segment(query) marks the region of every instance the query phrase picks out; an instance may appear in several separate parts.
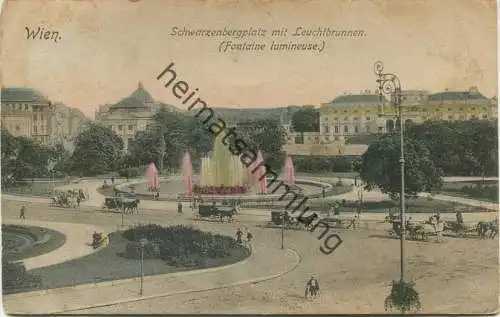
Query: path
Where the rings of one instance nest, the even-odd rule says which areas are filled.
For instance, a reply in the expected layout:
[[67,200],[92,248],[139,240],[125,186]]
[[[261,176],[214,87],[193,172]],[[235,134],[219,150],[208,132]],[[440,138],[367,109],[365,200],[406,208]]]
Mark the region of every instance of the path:
[[3,297],[5,309],[8,313],[25,314],[53,314],[67,312],[75,312],[79,310],[113,305],[180,294],[211,290],[274,279],[294,269],[301,262],[298,254],[291,250],[283,250],[281,254],[274,249],[267,247],[265,241],[261,241],[261,243],[255,246],[251,257],[245,261],[224,267],[202,270],[151,276],[144,277],[144,296],[139,295],[140,280],[136,278],[95,284],[88,284],[72,287],[8,295]]
[[43,267],[83,257],[94,252],[99,251],[86,244],[90,242],[91,236],[94,231],[103,232],[102,228],[98,226],[93,226],[86,224],[39,221],[29,220],[7,220],[3,219],[2,223],[9,224],[44,227],[55,230],[60,232],[66,236],[66,241],[62,246],[50,252],[38,256],[25,259],[22,260],[27,270]]

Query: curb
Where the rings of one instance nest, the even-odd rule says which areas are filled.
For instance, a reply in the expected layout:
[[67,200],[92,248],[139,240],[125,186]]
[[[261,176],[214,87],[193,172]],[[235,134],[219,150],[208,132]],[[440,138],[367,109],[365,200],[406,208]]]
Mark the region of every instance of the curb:
[[[284,275],[294,270],[300,263],[302,259],[298,252],[292,249],[287,248],[286,251],[294,255],[296,259],[295,265],[289,270],[268,276],[235,282],[214,287],[210,287],[202,289],[191,289],[180,291],[170,292],[157,294],[148,296],[136,297],[121,299],[105,303],[75,308],[51,311],[43,314],[56,314],[74,312],[81,310],[96,308],[107,307],[115,305],[146,300],[177,295],[191,293],[195,293],[221,289],[246,284],[253,284],[274,279]],[[237,263],[231,265],[242,264],[244,261]],[[219,269],[224,267],[214,268],[215,269]],[[178,273],[184,273],[183,271]],[[171,276],[173,274],[167,274]]]
[[[26,296],[37,296],[41,294],[51,294],[56,293],[67,290],[77,290],[92,289],[98,286],[119,286],[138,281],[139,277],[133,277],[131,278],[125,278],[102,282],[96,283],[91,283],[81,284],[73,286],[67,286],[55,288],[44,290],[40,290],[29,292],[22,293]],[[184,271],[151,275],[145,276],[144,279],[145,282],[161,277],[165,278],[170,277],[185,276],[208,273],[230,268],[237,265],[242,265],[244,264],[254,257],[254,253],[252,251],[248,257],[241,261],[221,266],[214,267],[210,268],[199,269]]]

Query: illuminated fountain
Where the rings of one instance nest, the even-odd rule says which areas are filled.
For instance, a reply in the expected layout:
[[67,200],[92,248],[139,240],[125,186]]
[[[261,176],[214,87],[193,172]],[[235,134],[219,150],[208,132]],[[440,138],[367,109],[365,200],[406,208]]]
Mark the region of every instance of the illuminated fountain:
[[222,137],[216,137],[213,143],[213,149],[211,157],[202,158],[201,163],[201,178],[200,185],[194,185],[193,190],[195,194],[208,195],[215,195],[242,194],[247,192],[249,183],[249,174],[246,168],[241,162],[238,156],[233,155],[230,151],[227,145],[222,142]]
[[284,166],[285,178],[287,180],[288,184],[294,185],[295,183],[295,170],[293,165],[292,158],[286,154]]

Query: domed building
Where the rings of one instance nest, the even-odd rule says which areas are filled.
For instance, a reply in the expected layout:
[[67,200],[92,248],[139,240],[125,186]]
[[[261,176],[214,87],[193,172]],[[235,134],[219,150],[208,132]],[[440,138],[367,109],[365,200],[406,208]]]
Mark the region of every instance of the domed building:
[[153,116],[157,111],[163,108],[172,111],[176,110],[173,106],[167,105],[163,103],[154,101],[151,95],[144,89],[143,85],[139,82],[137,89],[129,96],[121,100],[115,104],[101,106],[99,110],[96,114],[96,120],[107,126],[120,136],[123,140],[124,144],[124,150],[128,149],[129,145],[133,140],[137,132],[141,131],[145,131]]
[[54,106],[49,100],[38,91],[30,88],[20,87],[10,87],[6,88],[2,87],[1,92],[1,123],[2,127],[8,130],[13,136],[23,136],[36,139],[43,143],[50,143],[52,132],[52,121],[54,114]]

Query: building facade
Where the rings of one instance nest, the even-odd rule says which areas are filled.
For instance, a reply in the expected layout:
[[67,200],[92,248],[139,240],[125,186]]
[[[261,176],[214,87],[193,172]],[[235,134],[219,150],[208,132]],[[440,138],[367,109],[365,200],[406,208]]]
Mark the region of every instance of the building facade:
[[99,107],[99,111],[97,111],[95,116],[96,120],[108,127],[120,136],[124,143],[125,152],[135,137],[137,132],[141,131],[145,131],[147,126],[151,121],[154,114],[161,109],[173,110],[173,107],[154,100],[148,92],[144,88],[140,82],[137,89],[129,96],[121,100],[115,104],[107,104]]
[[[327,144],[343,141],[348,137],[356,135],[391,132],[400,124],[396,118],[397,112],[389,101],[370,91],[363,91],[355,94],[347,93],[337,97],[328,103],[322,104],[318,110],[320,114],[320,132],[292,133],[288,134],[288,144]],[[498,102],[496,97],[488,98],[479,92],[477,88],[473,86],[466,91],[446,91],[433,94],[423,90],[409,90],[403,91],[402,111],[406,122],[412,121],[417,123],[421,123],[430,120],[460,121],[473,119],[482,120],[493,120],[498,117],[497,112]]]
[[10,87],[1,89],[1,123],[2,127],[8,130],[13,136],[22,136],[35,139],[45,144],[50,144],[52,138],[53,130],[54,105],[44,96],[39,92],[33,89],[29,88]]
[[67,150],[72,151],[74,147],[74,141],[76,137],[84,128],[90,119],[85,116],[79,109],[71,108],[60,102],[56,102],[54,105],[54,120],[52,120],[52,126],[53,136],[52,134],[53,143],[58,143],[63,145]]

